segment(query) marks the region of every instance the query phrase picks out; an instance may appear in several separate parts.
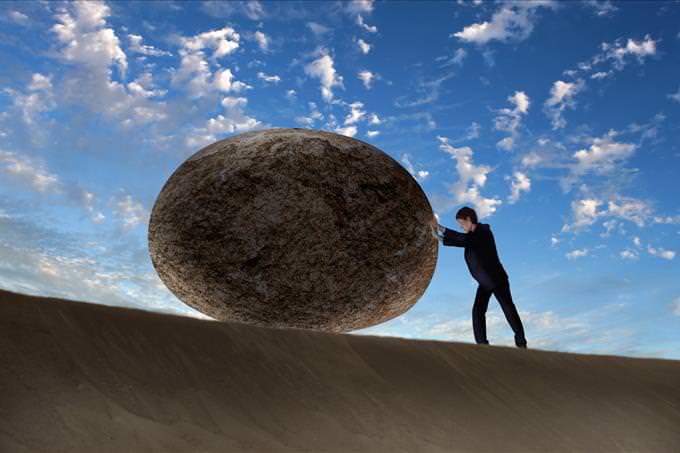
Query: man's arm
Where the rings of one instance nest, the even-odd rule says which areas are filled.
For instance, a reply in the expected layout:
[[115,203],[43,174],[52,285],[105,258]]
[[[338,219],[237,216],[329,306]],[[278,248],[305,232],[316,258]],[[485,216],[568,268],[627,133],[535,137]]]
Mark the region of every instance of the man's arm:
[[465,247],[470,244],[470,238],[468,234],[462,233],[443,227],[443,246],[450,246]]

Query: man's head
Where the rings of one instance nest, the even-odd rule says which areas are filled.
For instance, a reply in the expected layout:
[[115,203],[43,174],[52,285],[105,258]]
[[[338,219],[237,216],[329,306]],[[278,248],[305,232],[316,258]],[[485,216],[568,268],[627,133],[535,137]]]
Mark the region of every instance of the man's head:
[[478,222],[477,214],[472,208],[465,206],[458,211],[456,215],[456,219],[460,226],[466,233],[470,231],[474,231]]

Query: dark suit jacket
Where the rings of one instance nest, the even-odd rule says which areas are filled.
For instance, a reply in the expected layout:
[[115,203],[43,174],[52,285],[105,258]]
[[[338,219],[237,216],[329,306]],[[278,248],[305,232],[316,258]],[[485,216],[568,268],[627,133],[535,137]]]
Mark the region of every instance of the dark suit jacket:
[[464,257],[470,272],[474,279],[485,289],[492,290],[498,285],[508,280],[508,276],[499,259],[497,252],[494,238],[489,225],[484,223],[478,223],[474,231],[467,233],[462,233],[446,228],[443,235],[443,245],[448,246],[465,247]]

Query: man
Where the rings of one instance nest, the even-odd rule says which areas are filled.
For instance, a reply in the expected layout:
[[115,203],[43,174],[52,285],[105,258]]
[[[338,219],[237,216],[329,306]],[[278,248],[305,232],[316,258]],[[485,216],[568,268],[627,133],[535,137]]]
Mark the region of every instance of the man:
[[474,336],[477,344],[489,344],[486,334],[486,325],[485,316],[490,298],[492,293],[500,304],[507,320],[514,332],[516,347],[527,348],[527,343],[521,321],[511,296],[508,277],[498,257],[494,237],[490,229],[489,224],[479,223],[476,213],[472,208],[464,207],[456,213],[456,220],[466,233],[460,233],[442,226],[438,224],[438,238],[442,241],[444,246],[465,247],[464,257],[472,277],[479,283],[472,312]]

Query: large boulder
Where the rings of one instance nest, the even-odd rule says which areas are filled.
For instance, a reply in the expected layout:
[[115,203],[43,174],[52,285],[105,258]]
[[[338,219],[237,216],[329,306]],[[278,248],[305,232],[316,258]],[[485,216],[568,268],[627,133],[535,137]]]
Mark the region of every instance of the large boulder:
[[331,132],[295,128],[259,130],[232,136],[205,147],[183,162],[165,183],[152,209],[148,234],[150,258],[163,283],[184,303],[218,320],[233,321],[264,326],[313,329],[337,332],[351,331],[382,323],[406,312],[424,294],[435,268],[439,243],[432,233],[437,225],[432,208],[416,180],[393,158],[368,143]]

